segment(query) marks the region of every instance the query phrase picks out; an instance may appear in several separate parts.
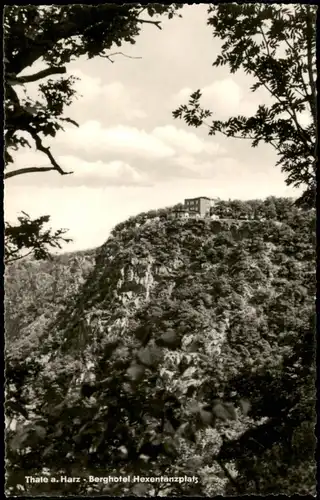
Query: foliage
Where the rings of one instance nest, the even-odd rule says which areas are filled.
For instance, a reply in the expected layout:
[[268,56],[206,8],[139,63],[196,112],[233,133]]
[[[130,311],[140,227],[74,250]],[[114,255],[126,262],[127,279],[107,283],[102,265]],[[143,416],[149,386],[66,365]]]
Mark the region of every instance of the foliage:
[[[174,4],[167,6],[156,4],[141,5],[137,4],[119,5],[113,4],[103,5],[19,5],[6,6],[4,13],[4,70],[5,106],[5,165],[4,180],[18,175],[50,171],[54,171],[62,175],[71,174],[60,166],[48,146],[42,141],[46,138],[54,138],[59,130],[64,130],[64,124],[78,125],[73,119],[65,115],[65,110],[77,98],[73,85],[76,79],[72,76],[62,76],[57,79],[57,75],[65,75],[67,71],[66,65],[79,57],[86,56],[90,59],[97,56],[104,57],[113,62],[111,55],[123,54],[119,51],[112,54],[108,52],[113,46],[121,47],[125,42],[134,43],[144,24],[152,24],[161,29],[160,20],[153,19],[165,14],[171,19],[180,6]],[[53,234],[47,231],[40,234],[43,224],[49,220],[48,216],[43,216],[32,221],[25,213],[25,218],[19,218],[20,224],[13,227],[8,224],[6,230],[9,238],[6,254],[10,256],[13,252],[15,257],[19,250],[32,248],[38,258],[46,258],[48,254],[48,246],[57,246],[61,236],[66,231],[60,230]],[[39,167],[29,166],[18,169],[6,169],[14,163],[12,151],[33,146],[45,156],[50,166]],[[23,71],[40,60],[46,64],[45,69],[25,76],[20,76]],[[28,83],[38,83],[38,97],[35,101],[27,94]],[[23,92],[17,91],[17,87],[22,87]]]
[[[22,211],[23,216],[18,217],[19,225],[12,225],[9,223],[5,223],[5,263],[7,264],[20,259],[28,255],[32,254],[36,260],[50,258],[48,247],[52,247],[61,248],[60,242],[69,242],[72,240],[62,236],[67,230],[60,229],[52,233],[51,229],[44,229],[43,225],[49,222],[49,216],[42,216],[36,219],[31,220],[29,215]],[[27,254],[24,250],[28,250]]]
[[[223,220],[198,219],[182,220],[171,217],[170,209],[162,211],[163,220],[154,212],[140,224],[135,217],[118,226],[97,253],[94,267],[81,287],[43,330],[41,343],[26,355],[20,342],[13,342],[7,352],[7,417],[16,422],[17,428],[8,431],[7,462],[9,492],[17,492],[19,483],[27,494],[61,494],[62,486],[53,483],[28,485],[18,475],[40,475],[39,460],[50,476],[105,476],[105,462],[110,475],[197,475],[198,483],[146,485],[143,494],[188,495],[224,494],[229,491],[245,493],[303,492],[314,493],[314,482],[311,429],[314,422],[314,346],[306,338],[312,339],[315,289],[314,257],[315,245],[315,215],[313,210],[302,210],[292,205],[292,200],[275,199],[243,203],[243,210],[258,206],[264,220],[237,220],[238,203],[220,201],[233,217]],[[142,494],[134,483],[83,484],[63,485],[63,494]],[[288,479],[282,482],[284,468]],[[309,451],[301,455],[300,446]],[[288,449],[291,462],[287,467]]]
[[[259,106],[254,116],[234,116],[224,121],[215,119],[209,125],[205,120],[212,116],[213,112],[200,106],[201,93],[199,89],[191,95],[187,105],[183,104],[173,112],[173,116],[185,120],[188,125],[196,127],[206,124],[209,128],[209,135],[214,135],[218,132],[226,136],[250,140],[253,147],[257,147],[261,141],[272,145],[278,156],[277,164],[287,174],[286,183],[295,187],[302,186],[308,187],[298,202],[310,206],[314,206],[317,153],[316,77],[315,34],[316,6],[306,5],[237,4],[233,3],[208,6],[208,25],[213,27],[213,36],[222,39],[221,53],[216,58],[212,66],[217,67],[227,65],[232,73],[242,70],[247,74],[253,77],[255,81],[250,90],[254,92],[260,88],[267,90],[272,102],[270,106],[263,104]],[[311,119],[306,126],[301,120],[301,113],[307,113]]]

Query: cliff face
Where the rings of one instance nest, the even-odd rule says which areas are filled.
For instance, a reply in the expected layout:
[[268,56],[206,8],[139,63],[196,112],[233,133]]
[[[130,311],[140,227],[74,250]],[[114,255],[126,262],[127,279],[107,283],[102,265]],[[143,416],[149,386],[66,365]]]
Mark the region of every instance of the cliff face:
[[[72,443],[56,443],[53,433],[51,451],[42,443],[48,462],[59,450],[62,469],[67,455],[79,462],[79,453],[86,454],[85,465],[86,471],[107,462],[119,468],[116,456],[121,445],[125,445],[128,456],[121,464],[123,471],[131,470],[142,448],[157,436],[159,449],[165,450],[178,469],[186,470],[186,462],[195,455],[201,458],[196,470],[206,478],[208,465],[203,458],[204,448],[208,443],[208,430],[195,423],[187,430],[197,436],[191,445],[175,433],[200,415],[203,424],[205,405],[213,405],[217,397],[230,402],[232,398],[249,397],[253,408],[257,408],[256,417],[238,417],[229,428],[229,437],[237,437],[256,421],[270,416],[267,408],[261,409],[261,394],[256,386],[243,391],[244,380],[266,371],[277,372],[292,349],[312,315],[314,290],[313,214],[299,214],[292,221],[248,221],[152,219],[139,225],[133,219],[114,231],[106,243],[99,249],[94,266],[80,289],[46,329],[39,347],[20,361],[28,373],[29,387],[20,389],[35,418],[49,419],[63,408],[64,414],[59,421],[60,436],[65,434],[72,437]],[[214,467],[215,478],[205,491],[223,492],[225,482]],[[222,442],[218,427],[210,430],[210,446],[217,453]],[[100,426],[98,435],[82,435],[78,426],[92,426],[93,421]],[[170,418],[164,409],[169,396],[177,402],[170,407]],[[281,395],[272,394],[274,401],[280,405]],[[180,463],[176,453],[184,454],[184,462]],[[175,443],[175,451],[168,449],[170,440]],[[68,411],[73,424],[67,423]]]
[[[82,353],[84,347],[92,349],[94,344],[96,353],[107,343],[117,339],[121,340],[120,350],[127,344],[138,349],[140,343],[146,344],[146,324],[150,325],[149,340],[155,340],[168,331],[174,330],[181,342],[182,349],[195,339],[201,343],[203,352],[211,348],[214,342],[216,353],[221,350],[234,312],[246,314],[253,318],[263,316],[263,301],[260,293],[276,299],[277,295],[274,285],[282,271],[276,262],[283,227],[274,222],[262,223],[192,220],[187,221],[171,220],[164,223],[158,221],[136,228],[115,233],[100,250],[94,269],[67,313],[63,312],[55,327],[61,332],[52,340],[66,352]],[[81,341],[79,337],[79,328],[82,332]],[[43,349],[48,350],[49,345],[44,345]]]

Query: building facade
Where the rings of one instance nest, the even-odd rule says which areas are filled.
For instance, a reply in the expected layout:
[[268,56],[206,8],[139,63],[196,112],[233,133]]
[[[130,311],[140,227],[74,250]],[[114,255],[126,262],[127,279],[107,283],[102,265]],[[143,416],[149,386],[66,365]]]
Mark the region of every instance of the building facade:
[[204,217],[210,215],[210,211],[211,207],[213,207],[215,199],[214,201],[213,199],[206,197],[197,197],[199,198],[185,199],[184,202],[184,206],[187,211],[191,214],[200,214],[201,217]]
[[189,217],[189,213],[187,209],[182,207],[181,207],[174,209],[172,212],[172,217],[176,218],[180,218],[185,219]]

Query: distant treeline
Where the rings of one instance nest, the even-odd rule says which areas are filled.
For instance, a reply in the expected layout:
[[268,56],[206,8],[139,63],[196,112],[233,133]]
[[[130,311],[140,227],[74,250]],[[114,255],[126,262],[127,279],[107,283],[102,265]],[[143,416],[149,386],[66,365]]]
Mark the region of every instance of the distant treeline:
[[[279,198],[272,196],[264,200],[256,199],[244,201],[240,200],[217,200],[212,211],[215,215],[222,219],[240,219],[263,220],[275,220],[290,223],[303,212],[302,210],[294,205],[294,199],[290,198]],[[175,209],[183,207],[182,202],[173,206],[158,209],[140,213],[136,216],[133,216],[115,226],[113,232],[121,231],[122,229],[131,227],[136,224],[143,224],[146,220],[155,218],[166,219]]]

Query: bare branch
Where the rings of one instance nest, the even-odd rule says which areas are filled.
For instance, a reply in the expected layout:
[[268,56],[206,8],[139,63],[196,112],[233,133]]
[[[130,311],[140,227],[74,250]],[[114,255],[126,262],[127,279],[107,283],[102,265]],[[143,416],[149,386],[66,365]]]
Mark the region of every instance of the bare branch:
[[28,167],[20,169],[10,172],[4,174],[4,180],[5,180],[12,177],[28,173],[32,173],[43,172],[55,170],[57,170],[53,167]]
[[155,21],[140,19],[138,19],[137,22],[145,24],[151,24],[155,25],[158,29],[162,30],[162,27],[160,26],[161,22],[159,21]]
[[34,74],[15,78],[16,82],[12,84],[21,84],[33,82],[51,75],[58,74],[65,74],[67,71],[65,67],[49,67]]
[[112,56],[121,55],[128,58],[133,59],[142,59],[142,57],[138,56],[130,56],[121,52],[114,52],[116,53],[108,54],[101,54],[100,57],[108,59],[111,63],[115,63],[114,62],[111,58]]
[[35,142],[37,149],[38,150],[44,153],[49,159],[53,167],[52,169],[55,170],[62,175],[68,175],[74,173],[72,172],[65,172],[56,161],[50,151],[50,147],[44,147],[40,138],[37,134],[31,127],[32,126],[25,126],[24,129],[25,130],[31,135]]

